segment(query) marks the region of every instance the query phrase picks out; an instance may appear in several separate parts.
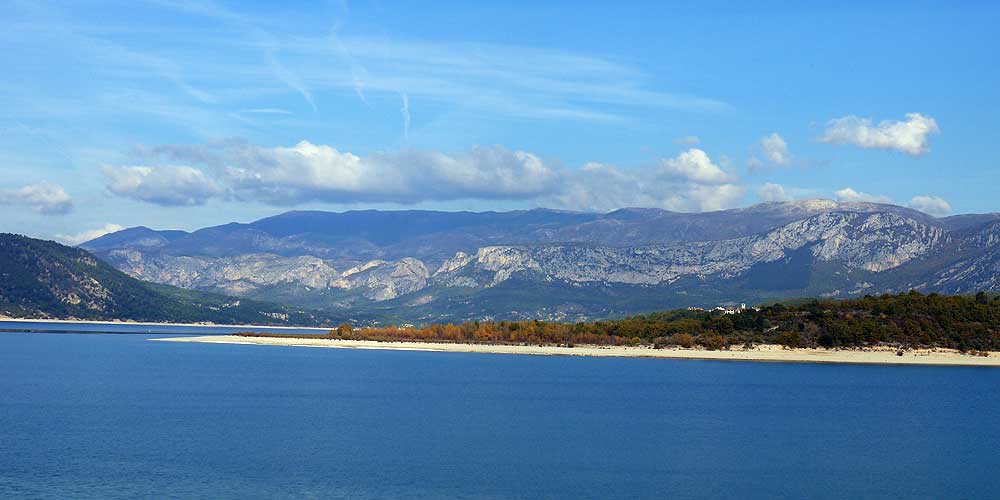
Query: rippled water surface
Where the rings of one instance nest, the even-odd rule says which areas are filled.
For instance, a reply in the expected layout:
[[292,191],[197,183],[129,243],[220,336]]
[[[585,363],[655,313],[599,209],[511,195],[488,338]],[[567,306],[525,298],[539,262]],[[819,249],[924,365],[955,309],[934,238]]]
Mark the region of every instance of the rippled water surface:
[[151,342],[150,335],[0,333],[0,498],[213,498],[476,499],[737,498],[996,498],[1000,488],[1000,368],[823,365],[499,355]]

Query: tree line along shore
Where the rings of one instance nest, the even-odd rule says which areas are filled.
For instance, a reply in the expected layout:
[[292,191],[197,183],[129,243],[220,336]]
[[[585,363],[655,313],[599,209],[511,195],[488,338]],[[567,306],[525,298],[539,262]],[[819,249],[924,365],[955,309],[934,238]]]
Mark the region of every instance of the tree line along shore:
[[709,350],[725,350],[735,346],[751,347],[756,344],[781,345],[790,348],[828,348],[855,349],[890,346],[901,349],[945,348],[973,354],[1000,351],[1000,299],[981,292],[972,296],[911,293],[877,295],[845,300],[807,300],[796,303],[779,303],[758,308],[729,311],[682,309],[611,320],[582,323],[530,321],[469,322],[458,324],[435,324],[418,327],[377,327],[355,328],[346,322],[325,334],[293,334],[242,332],[235,335],[246,337],[318,338],[391,342],[411,342],[573,346],[577,345],[703,348]]

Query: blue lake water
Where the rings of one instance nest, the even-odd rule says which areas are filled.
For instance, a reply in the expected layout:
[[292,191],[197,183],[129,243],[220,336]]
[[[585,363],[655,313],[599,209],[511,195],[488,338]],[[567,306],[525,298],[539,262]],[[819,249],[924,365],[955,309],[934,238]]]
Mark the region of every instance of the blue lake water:
[[248,330],[273,333],[309,333],[313,334],[329,331],[328,329],[312,328],[299,328],[256,326],[196,325],[141,323],[64,322],[50,322],[7,320],[0,320],[0,332],[37,332],[60,333],[117,333],[162,334],[225,335]]
[[1000,490],[1000,368],[868,366],[525,356],[151,342],[150,335],[0,333],[0,498],[307,498],[378,499],[839,498],[997,498]]

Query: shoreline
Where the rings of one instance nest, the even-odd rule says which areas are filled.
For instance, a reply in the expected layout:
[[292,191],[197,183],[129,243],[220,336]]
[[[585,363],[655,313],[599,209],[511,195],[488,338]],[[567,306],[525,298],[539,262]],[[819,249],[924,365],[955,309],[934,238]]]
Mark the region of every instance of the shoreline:
[[311,327],[283,326],[241,324],[225,324],[208,322],[202,323],[151,322],[146,322],[123,320],[80,320],[58,319],[18,318],[0,316],[0,325],[7,322],[36,323],[77,324],[102,325],[127,325],[152,326],[208,327],[273,329],[292,330],[315,330],[321,332],[327,332],[331,328]]
[[319,348],[394,350],[436,352],[496,354],[647,358],[771,362],[897,365],[979,366],[1000,367],[1000,355],[991,352],[989,356],[966,355],[950,349],[921,349],[905,351],[903,356],[898,356],[895,348],[873,348],[864,350],[788,349],[775,345],[759,345],[751,350],[736,349],[723,351],[677,348],[655,349],[647,347],[609,346],[578,346],[574,347],[406,342],[382,342],[366,340],[357,340],[226,336],[207,336],[152,338],[153,341]]

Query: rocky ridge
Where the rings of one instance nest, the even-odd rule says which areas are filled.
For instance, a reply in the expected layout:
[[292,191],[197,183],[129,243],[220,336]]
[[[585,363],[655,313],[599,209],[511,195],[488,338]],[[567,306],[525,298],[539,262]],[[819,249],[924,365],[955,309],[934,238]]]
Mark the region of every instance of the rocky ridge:
[[[533,293],[581,310],[601,309],[603,298],[617,287],[655,288],[658,300],[699,305],[724,297],[739,301],[804,294],[838,296],[912,288],[958,292],[997,287],[1000,282],[1000,252],[993,250],[1000,238],[996,216],[980,215],[938,219],[907,208],[880,204],[804,200],[702,214],[682,214],[652,209],[628,209],[605,214],[540,211],[477,214],[432,212],[291,213],[246,225],[226,225],[190,233],[161,236],[138,230],[134,241],[119,233],[83,245],[132,276],[181,287],[265,299],[280,290],[283,301],[314,307],[419,306],[430,315],[437,309],[449,309],[491,289],[507,291],[520,314],[532,311]],[[559,300],[557,289],[574,296]]]

